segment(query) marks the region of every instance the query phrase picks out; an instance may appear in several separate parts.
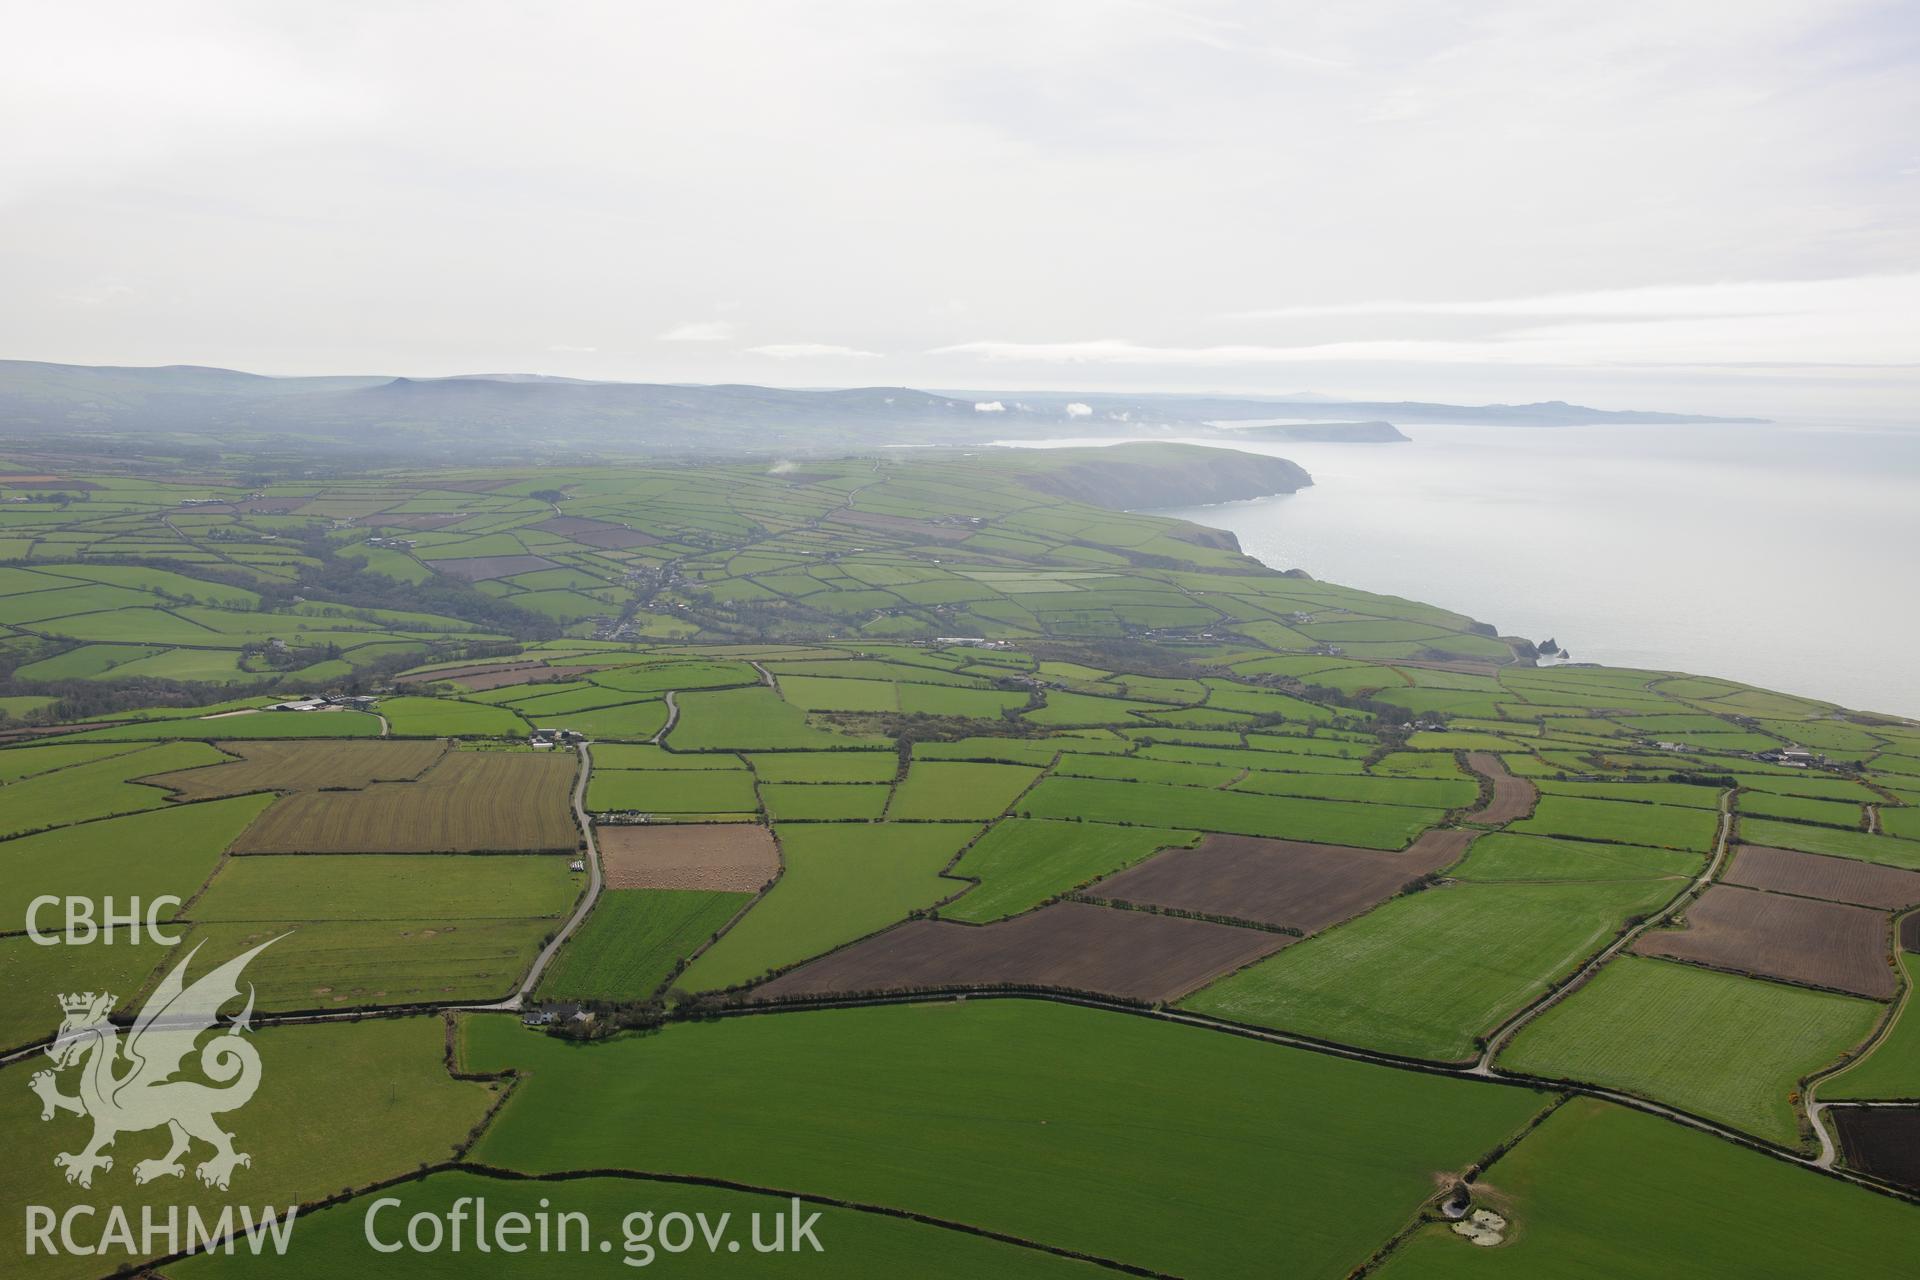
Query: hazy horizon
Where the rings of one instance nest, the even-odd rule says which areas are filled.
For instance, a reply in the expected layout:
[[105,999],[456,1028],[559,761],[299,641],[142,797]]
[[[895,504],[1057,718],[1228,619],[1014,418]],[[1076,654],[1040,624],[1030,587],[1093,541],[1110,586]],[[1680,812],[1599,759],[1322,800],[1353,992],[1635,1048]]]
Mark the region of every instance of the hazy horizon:
[[1903,120],[1920,107],[1916,27],[1896,4],[1792,1],[1730,13],[1714,6],[1357,5],[1299,15],[1250,4],[967,3],[932,12],[836,0],[799,11],[770,3],[669,11],[590,3],[559,10],[435,3],[315,14],[224,3],[22,10],[0,59],[0,105],[26,127],[0,138],[0,269],[11,303],[0,318],[0,356],[62,363],[220,366],[280,375],[381,371],[423,377],[507,370],[621,381],[1329,395],[1478,403],[1545,400],[1706,413],[1911,421],[1920,398],[1920,237],[1912,214],[1920,172]]

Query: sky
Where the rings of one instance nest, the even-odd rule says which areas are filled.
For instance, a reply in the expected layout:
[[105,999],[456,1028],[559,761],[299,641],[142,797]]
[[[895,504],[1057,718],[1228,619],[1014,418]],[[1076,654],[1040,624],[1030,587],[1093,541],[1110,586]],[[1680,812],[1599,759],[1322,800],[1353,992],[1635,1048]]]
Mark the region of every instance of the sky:
[[997,389],[1190,390],[1493,402],[1559,398],[1604,406],[1920,421],[1920,12],[1904,0],[1349,1],[1341,4],[1009,0],[506,4],[12,3],[0,70],[0,357],[78,363],[219,365],[275,374],[531,372],[622,380]]

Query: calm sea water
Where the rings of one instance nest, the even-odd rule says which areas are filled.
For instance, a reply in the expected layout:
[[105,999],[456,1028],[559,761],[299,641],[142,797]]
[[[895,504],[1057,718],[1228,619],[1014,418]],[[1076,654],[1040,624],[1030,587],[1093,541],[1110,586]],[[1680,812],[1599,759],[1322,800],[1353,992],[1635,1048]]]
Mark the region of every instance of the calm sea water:
[[1292,458],[1313,474],[1315,485],[1299,494],[1163,512],[1234,531],[1248,553],[1277,568],[1301,567],[1319,578],[1450,607],[1534,640],[1554,637],[1580,661],[1718,675],[1857,708],[1920,716],[1920,430],[1819,427],[1624,427],[1544,429],[1405,425],[1410,445],[1327,445],[1248,442],[1240,448]]

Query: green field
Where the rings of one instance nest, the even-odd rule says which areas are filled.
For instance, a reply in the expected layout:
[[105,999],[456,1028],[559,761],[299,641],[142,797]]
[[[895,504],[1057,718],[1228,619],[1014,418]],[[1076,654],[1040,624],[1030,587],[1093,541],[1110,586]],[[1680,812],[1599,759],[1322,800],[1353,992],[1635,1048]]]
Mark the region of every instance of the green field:
[[[80,1149],[87,1128],[72,1115],[42,1124],[39,1100],[26,1088],[26,1077],[43,1063],[21,1062],[0,1069],[0,1127],[30,1143],[35,1158],[9,1160],[0,1174],[0,1193],[10,1205],[41,1204],[63,1213],[72,1204],[100,1204],[104,1196],[127,1208],[138,1228],[140,1205],[195,1205],[215,1217],[225,1204],[276,1205],[278,1209],[409,1173],[423,1163],[445,1161],[483,1115],[494,1093],[487,1084],[453,1080],[442,1066],[443,1031],[440,1019],[415,1017],[330,1025],[261,1028],[253,1039],[262,1064],[260,1091],[243,1110],[222,1119],[238,1150],[252,1154],[252,1165],[235,1173],[231,1191],[204,1188],[191,1174],[135,1187],[127,1171],[137,1160],[165,1154],[164,1133],[126,1133],[114,1144],[115,1167],[87,1190],[65,1183],[51,1153]],[[102,1259],[66,1255],[33,1262],[33,1276],[80,1278],[100,1275]],[[23,1216],[10,1213],[0,1225],[0,1253],[16,1258],[24,1253]],[[70,1071],[61,1088],[73,1092]]]
[[1851,831],[1757,818],[1741,818],[1739,827],[1740,835],[1745,842],[1864,860],[1910,869],[1920,869],[1920,840],[1908,840],[1889,835],[1871,835],[1863,831]]
[[587,809],[594,812],[633,810],[648,812],[751,812],[757,808],[753,775],[744,770],[614,770],[599,767],[600,751],[594,750],[596,765],[590,777],[586,800]]
[[1460,866],[1449,873],[1457,879],[1475,881],[1595,881],[1697,876],[1704,866],[1702,855],[1679,851],[1495,831],[1477,838]]
[[1224,792],[1197,788],[1128,783],[1123,781],[1052,777],[1042,781],[1016,804],[1016,812],[1024,816],[1172,827],[1398,850],[1443,816],[1436,810]]
[[960,877],[977,877],[982,883],[940,910],[942,917],[982,924],[1028,910],[1060,894],[1076,889],[1152,855],[1163,847],[1191,845],[1198,837],[1194,832],[1142,827],[1120,827],[1039,819],[1008,818],[992,826],[962,857],[950,874]]
[[1041,773],[1036,768],[1007,764],[920,761],[913,764],[903,782],[898,787],[887,813],[890,820],[983,820],[998,817]]
[[885,784],[853,783],[765,783],[758,789],[769,816],[776,821],[831,821],[878,820],[885,814],[892,788]]
[[[1861,1062],[1818,1086],[1818,1098],[1823,1101],[1843,1100],[1920,1099],[1920,1018],[1909,1016],[1920,1007],[1909,995],[1907,1004],[1890,1030]],[[1905,952],[1900,958],[1908,990],[1920,984],[1920,956]]]
[[898,768],[897,755],[867,751],[839,751],[835,752],[798,752],[757,754],[748,758],[755,775],[764,783],[892,783]]
[[1571,835],[1617,843],[1705,852],[1713,847],[1719,821],[1717,813],[1695,808],[1592,799],[1558,795],[1542,795],[1532,816],[1512,824],[1506,829],[1521,834]]
[[[282,1257],[203,1255],[166,1269],[180,1280],[223,1280],[227,1277],[281,1276],[312,1280],[411,1280],[415,1277],[500,1277],[505,1280],[572,1276],[617,1265],[596,1252],[598,1238],[611,1237],[616,1259],[632,1258],[634,1267],[669,1269],[676,1275],[845,1276],[886,1280],[906,1274],[930,1280],[968,1280],[985,1274],[1016,1280],[1088,1280],[1099,1273],[1092,1265],[961,1231],[838,1206],[807,1205],[801,1217],[820,1214],[811,1231],[820,1251],[805,1245],[771,1259],[751,1252],[753,1215],[760,1215],[763,1241],[772,1242],[775,1218],[792,1215],[787,1197],[622,1177],[577,1178],[558,1185],[451,1171],[397,1189],[403,1206],[377,1213],[374,1226],[383,1244],[404,1239],[407,1218],[420,1211],[444,1215],[462,1198],[483,1199],[491,1215],[522,1213],[535,1222],[541,1214],[584,1213],[598,1234],[583,1251],[576,1230],[566,1250],[509,1254],[498,1251],[378,1253],[366,1240],[365,1216],[375,1194],[299,1218],[298,1252]],[[709,1251],[702,1236],[689,1252],[674,1253],[658,1244],[663,1236],[678,1246],[677,1224],[628,1223],[628,1215],[645,1203],[659,1220],[672,1213],[692,1215],[720,1234],[718,1251]],[[725,1244],[739,1245],[744,1255],[726,1252]]]
[[1680,1273],[1706,1280],[1795,1280],[1810,1275],[1893,1278],[1911,1273],[1913,1241],[1920,1232],[1920,1209],[1795,1168],[1653,1117],[1591,1099],[1574,1098],[1490,1167],[1474,1200],[1506,1216],[1515,1228],[1501,1247],[1477,1248],[1439,1223],[1422,1226],[1376,1274],[1384,1280],[1531,1280],[1535,1277],[1586,1276],[1630,1280],[1663,1280]]
[[451,855],[309,854],[228,859],[189,914],[195,921],[376,920],[473,920],[561,916],[571,908],[584,883],[584,874],[568,871],[565,857],[535,855],[518,857]]
[[[127,898],[151,899],[168,894],[187,900],[212,874],[225,848],[272,802],[272,796],[256,795],[181,806],[70,826],[0,842],[0,933],[23,930],[29,902],[42,895],[100,900],[112,895],[124,911]],[[50,919],[42,918],[42,931],[53,928]],[[161,912],[162,919],[176,914],[170,909]]]
[[148,775],[218,763],[227,758],[209,745],[197,743],[167,743],[94,761],[77,763],[6,785],[4,810],[0,810],[0,837],[160,807],[168,801],[166,790],[131,781]]
[[857,739],[809,725],[805,712],[781,699],[771,688],[757,687],[697,692],[677,695],[680,717],[666,742],[675,751],[819,749],[856,745]]
[[279,919],[199,922],[186,933],[186,945],[205,943],[200,959],[217,964],[269,939],[280,938],[246,969],[247,982],[257,990],[258,1007],[266,1012],[349,1009],[497,1000],[511,994],[546,939],[560,925],[556,917],[454,918],[432,914],[412,919],[376,918],[306,919],[299,914],[300,904],[289,902],[287,915]]
[[700,1174],[916,1211],[1195,1278],[1261,1273],[1279,1256],[1297,1274],[1339,1275],[1361,1262],[1433,1193],[1432,1171],[1462,1167],[1519,1128],[1544,1100],[1530,1092],[1376,1068],[1121,1015],[1029,1001],[978,1000],[956,1005],[917,1005],[746,1018],[674,1026],[655,1039],[620,1041],[586,1054],[523,1032],[511,1019],[477,1018],[464,1022],[464,1060],[471,1069],[520,1068],[527,1078],[474,1152],[477,1160],[522,1171],[646,1166],[653,1171]]
[[1290,947],[1187,997],[1182,1006],[1212,1015],[1422,1059],[1462,1062],[1473,1057],[1486,1034],[1604,946],[1633,914],[1647,911],[1672,896],[1673,889],[1659,881],[1591,884],[1463,884],[1402,896],[1347,924]]
[[571,938],[541,982],[538,993],[544,998],[580,1000],[643,1000],[652,995],[688,954],[711,938],[748,900],[750,895],[726,892],[627,889],[603,892],[581,930]]
[[756,979],[769,970],[790,965],[882,928],[961,890],[963,883],[940,877],[940,869],[981,829],[975,824],[824,824],[776,827],[785,866],[781,877],[744,918],[686,971],[679,983],[691,991],[724,988]]
[[1606,1085],[1671,1104],[1786,1146],[1802,1145],[1799,1123],[1791,1097],[1802,1077],[1830,1063],[1869,1032],[1882,1007],[1870,1001],[1731,975],[1658,959],[1624,955],[1613,960],[1585,986],[1522,1029],[1502,1053],[1498,1065],[1513,1071]]

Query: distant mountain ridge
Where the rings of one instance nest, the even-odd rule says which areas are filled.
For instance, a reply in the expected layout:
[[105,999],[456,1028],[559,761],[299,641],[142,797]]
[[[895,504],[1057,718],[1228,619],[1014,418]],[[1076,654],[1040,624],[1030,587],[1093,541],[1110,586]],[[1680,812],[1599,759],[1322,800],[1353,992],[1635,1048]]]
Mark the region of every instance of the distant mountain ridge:
[[418,378],[362,375],[281,378],[203,366],[115,367],[0,360],[0,439],[42,442],[64,437],[172,437],[183,445],[467,456],[720,454],[840,451],[889,445],[976,444],[1004,437],[1027,438],[1111,432],[1116,428],[1193,429],[1213,421],[1273,419],[1282,405],[1311,405],[1312,418],[1551,425],[1754,421],[1662,413],[1600,410],[1559,403],[1469,407],[1422,403],[1353,403],[1323,400],[1052,393],[934,393],[897,386],[811,390],[753,386],[607,382],[518,374]]

